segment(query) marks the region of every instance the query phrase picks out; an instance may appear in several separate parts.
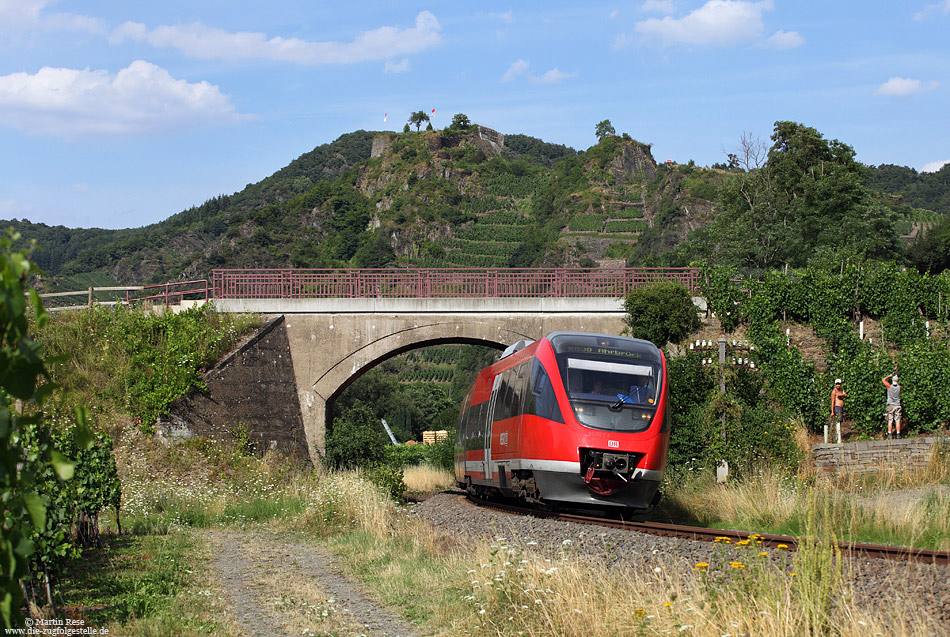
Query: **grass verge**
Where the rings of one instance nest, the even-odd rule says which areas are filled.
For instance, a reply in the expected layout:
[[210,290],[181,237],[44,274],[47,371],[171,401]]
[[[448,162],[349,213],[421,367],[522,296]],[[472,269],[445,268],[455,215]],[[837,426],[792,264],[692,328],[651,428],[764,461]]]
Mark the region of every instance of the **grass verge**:
[[150,524],[149,533],[127,533],[121,536],[107,535],[103,550],[86,550],[82,559],[69,567],[60,585],[65,616],[75,620],[82,620],[86,627],[107,628],[112,635],[175,635],[232,634],[223,603],[213,592],[215,587],[208,567],[209,545],[190,530],[181,528],[163,528]]

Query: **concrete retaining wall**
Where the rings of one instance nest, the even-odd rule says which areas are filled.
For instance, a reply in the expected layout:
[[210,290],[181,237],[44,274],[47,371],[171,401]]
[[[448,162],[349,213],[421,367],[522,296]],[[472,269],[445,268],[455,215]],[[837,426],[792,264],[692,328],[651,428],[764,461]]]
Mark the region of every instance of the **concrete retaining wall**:
[[819,470],[825,472],[837,472],[843,470],[859,473],[874,472],[883,469],[906,470],[922,469],[929,463],[935,449],[936,437],[928,437],[908,438],[896,440],[863,441],[839,445],[831,444],[820,444],[812,447],[812,454]]

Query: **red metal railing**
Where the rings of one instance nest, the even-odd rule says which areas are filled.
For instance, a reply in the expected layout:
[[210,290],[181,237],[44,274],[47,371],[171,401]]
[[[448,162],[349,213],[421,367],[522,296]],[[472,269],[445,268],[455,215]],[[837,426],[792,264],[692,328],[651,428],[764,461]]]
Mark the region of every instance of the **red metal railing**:
[[560,268],[556,269],[320,269],[213,270],[213,298],[436,298],[525,297],[621,297],[631,290],[653,283],[675,281],[695,293],[699,288],[699,272],[697,268],[629,268],[603,269]]

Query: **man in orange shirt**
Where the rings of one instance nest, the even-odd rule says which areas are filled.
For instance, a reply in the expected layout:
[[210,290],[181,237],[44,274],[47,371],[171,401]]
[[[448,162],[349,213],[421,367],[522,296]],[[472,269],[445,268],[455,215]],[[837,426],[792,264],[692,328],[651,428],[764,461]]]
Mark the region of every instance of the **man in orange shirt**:
[[[831,409],[830,422],[836,423],[837,431],[837,443],[841,445],[841,423],[843,416],[844,399],[847,397],[847,393],[842,389],[842,383],[841,379],[836,379],[834,387],[831,393]],[[825,440],[827,443],[827,428],[826,430]]]

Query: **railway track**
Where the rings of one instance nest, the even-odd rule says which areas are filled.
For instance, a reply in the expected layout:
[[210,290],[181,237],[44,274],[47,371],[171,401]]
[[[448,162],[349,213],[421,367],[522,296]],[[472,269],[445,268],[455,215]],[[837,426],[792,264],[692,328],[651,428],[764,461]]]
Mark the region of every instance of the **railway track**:
[[[755,533],[744,531],[717,529],[652,522],[638,522],[540,510],[515,505],[481,500],[465,495],[461,498],[473,505],[519,515],[529,515],[542,518],[635,531],[660,536],[713,542],[720,538],[728,538],[732,543],[753,537],[764,546],[775,548],[781,545],[795,551],[799,542],[795,537],[780,535]],[[938,551],[906,547],[849,542],[840,542],[838,546],[842,552],[859,557],[950,565],[950,551]]]

